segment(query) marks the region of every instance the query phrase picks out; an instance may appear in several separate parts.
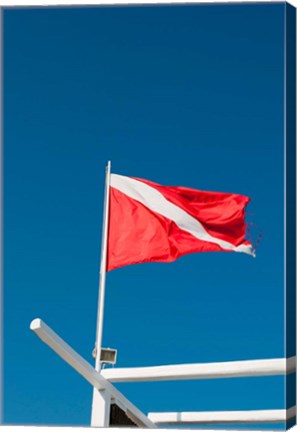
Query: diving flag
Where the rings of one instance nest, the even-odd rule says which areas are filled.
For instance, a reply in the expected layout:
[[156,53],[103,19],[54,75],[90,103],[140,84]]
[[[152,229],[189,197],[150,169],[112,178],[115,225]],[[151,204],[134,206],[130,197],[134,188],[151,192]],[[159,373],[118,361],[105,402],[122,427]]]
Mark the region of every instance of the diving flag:
[[131,264],[150,262],[171,262],[185,254],[197,252],[224,251],[242,252],[255,256],[253,246],[246,238],[245,208],[250,200],[249,197],[237,194],[201,191],[183,187],[162,186],[147,180],[111,174],[110,179],[109,213],[107,255],[107,271]]

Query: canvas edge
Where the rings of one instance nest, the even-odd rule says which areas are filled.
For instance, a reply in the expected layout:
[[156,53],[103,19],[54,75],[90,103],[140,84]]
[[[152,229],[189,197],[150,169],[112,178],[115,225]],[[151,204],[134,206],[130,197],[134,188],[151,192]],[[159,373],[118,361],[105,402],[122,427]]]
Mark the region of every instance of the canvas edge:
[[3,63],[2,59],[3,51],[2,47],[3,43],[3,10],[0,6],[0,56],[1,60],[0,69],[0,84],[1,88],[0,113],[0,171],[1,175],[0,184],[0,279],[1,277],[0,284],[0,425],[3,421],[3,355],[3,347],[2,343],[3,339],[3,313],[4,309],[3,304],[3,241],[3,215],[2,211],[3,205],[3,119],[3,71],[2,67]]
[[[297,0],[286,2],[275,0],[262,1],[246,0],[240,1],[226,0],[208,1],[210,0],[194,1],[171,0],[159,2],[154,0],[144,2],[135,0],[125,1],[90,1],[85,2],[73,0],[67,1],[49,0],[45,1],[19,1],[1,0],[0,5],[0,46],[1,64],[0,73],[1,91],[0,114],[0,151],[1,175],[0,198],[2,211],[3,193],[3,166],[2,162],[3,148],[2,108],[3,92],[3,74],[2,63],[3,53],[2,49],[3,37],[3,7],[9,7],[20,6],[24,7],[37,6],[70,6],[80,5],[84,6],[93,5],[123,5],[136,4],[140,5],[171,4],[229,3],[285,3],[285,115],[285,227],[285,289],[286,293],[285,304],[285,353],[286,357],[296,354],[296,230],[297,226],[296,213],[296,91],[296,14]],[[10,425],[1,425],[2,421],[3,396],[2,377],[2,343],[0,345],[0,432],[16,432],[33,430],[40,432],[55,430],[82,432],[90,430],[90,427],[70,427]],[[2,342],[3,329],[3,292],[2,288],[3,274],[2,263],[3,221],[1,210],[0,215],[1,232],[0,237],[0,271],[1,277],[0,300],[0,341]],[[286,409],[290,408],[289,403],[293,393],[296,402],[296,382],[293,386],[286,380],[285,398],[286,402]],[[131,431],[132,428],[113,428],[115,432]],[[287,430],[296,424],[296,417],[293,422],[287,423]],[[181,429],[169,429],[173,432]],[[110,428],[99,428],[104,431]],[[204,430],[210,432],[212,428]],[[182,430],[186,432],[187,428]],[[201,432],[205,429],[199,429]]]
[[[284,277],[285,295],[285,357],[288,358],[292,353],[296,354],[296,11],[295,7],[288,3],[285,5],[284,66],[284,151],[285,155],[284,160],[285,185],[284,196],[284,257],[285,273]],[[286,376],[285,381],[285,409],[296,404],[296,374]],[[295,418],[287,423],[287,429],[296,425],[296,415]]]
[[0,0],[0,7],[11,8],[18,7],[22,8],[35,7],[63,7],[67,6],[72,7],[78,7],[85,6],[83,7],[100,6],[129,6],[138,5],[142,6],[159,5],[168,6],[172,5],[193,4],[229,4],[256,3],[260,4],[269,3],[286,3],[292,5],[293,7],[297,7],[297,0],[290,0],[287,2],[284,0],[85,0],[87,1],[79,0],[7,0]]

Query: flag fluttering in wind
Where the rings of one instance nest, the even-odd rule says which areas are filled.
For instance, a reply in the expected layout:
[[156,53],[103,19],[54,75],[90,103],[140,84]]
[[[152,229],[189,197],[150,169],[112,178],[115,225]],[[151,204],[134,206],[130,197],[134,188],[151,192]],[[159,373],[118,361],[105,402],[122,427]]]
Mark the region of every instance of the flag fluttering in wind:
[[107,271],[127,265],[148,262],[171,262],[185,254],[196,252],[225,251],[242,252],[255,256],[253,246],[246,238],[245,208],[250,200],[247,196],[236,194],[200,191],[184,187],[167,187],[142,179],[111,174],[110,179],[109,214],[107,258]]

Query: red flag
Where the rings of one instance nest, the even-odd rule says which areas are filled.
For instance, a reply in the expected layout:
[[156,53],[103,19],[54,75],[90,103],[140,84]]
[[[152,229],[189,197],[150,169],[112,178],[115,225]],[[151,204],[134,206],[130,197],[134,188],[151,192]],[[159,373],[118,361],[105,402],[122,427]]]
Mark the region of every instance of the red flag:
[[254,251],[251,243],[245,239],[245,207],[251,199],[242,195],[226,193],[208,192],[182,187],[167,187],[146,180],[111,174],[107,262],[107,271],[126,265],[147,262],[172,262],[184,254],[196,252],[223,251],[243,252],[255,256]]

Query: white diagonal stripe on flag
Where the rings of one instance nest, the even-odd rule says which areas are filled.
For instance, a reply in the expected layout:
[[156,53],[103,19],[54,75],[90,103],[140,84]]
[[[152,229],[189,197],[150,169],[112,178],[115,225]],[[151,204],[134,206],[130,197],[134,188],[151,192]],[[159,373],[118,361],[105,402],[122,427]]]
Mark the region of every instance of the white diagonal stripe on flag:
[[147,184],[132,178],[115,174],[111,174],[111,186],[133,199],[139,202],[151,210],[171,220],[181,229],[189,233],[199,240],[214,243],[226,250],[231,250],[237,252],[243,252],[254,256],[254,254],[252,246],[247,244],[236,246],[228,242],[210,235],[204,228],[200,222],[185,211],[176,205],[167,200],[160,192]]

